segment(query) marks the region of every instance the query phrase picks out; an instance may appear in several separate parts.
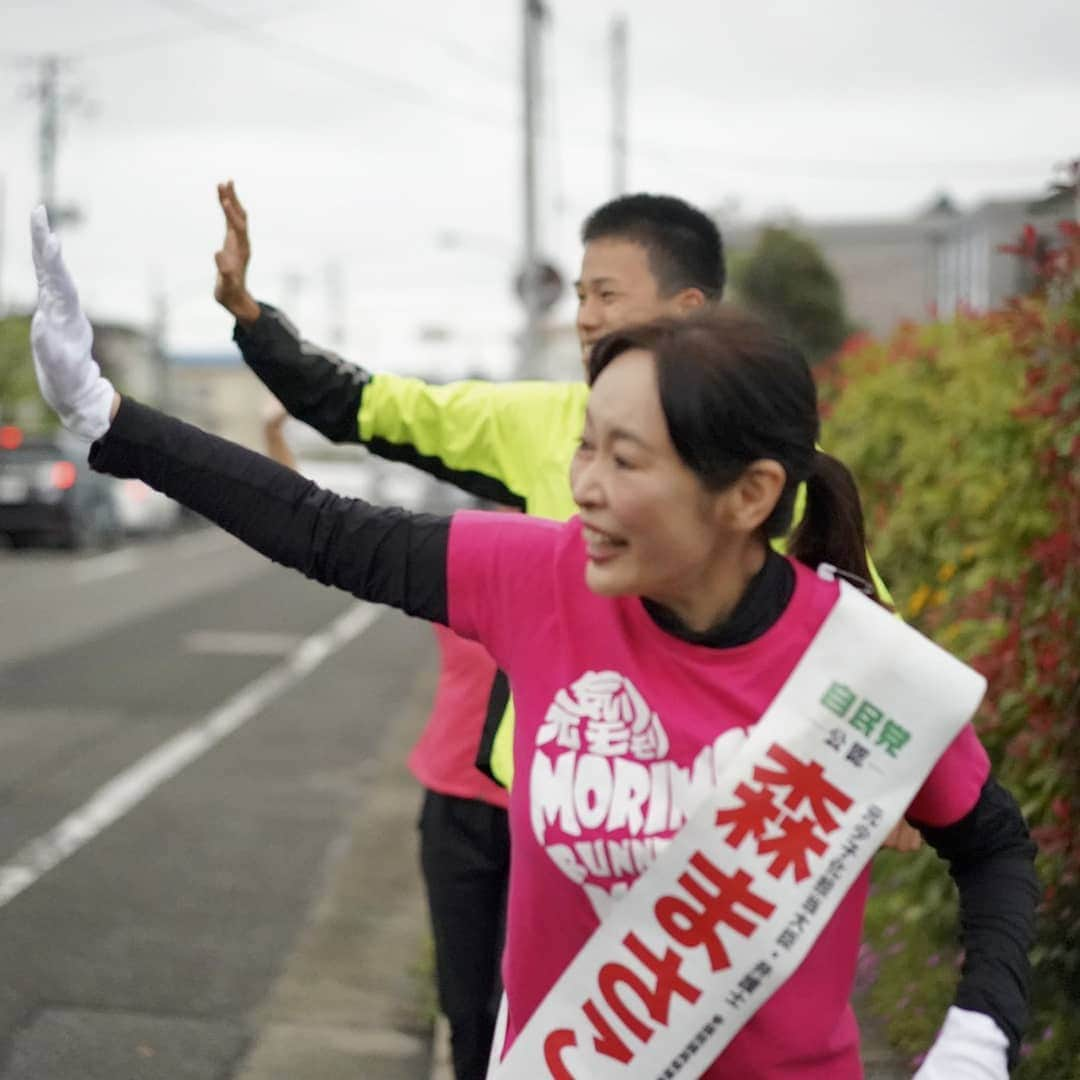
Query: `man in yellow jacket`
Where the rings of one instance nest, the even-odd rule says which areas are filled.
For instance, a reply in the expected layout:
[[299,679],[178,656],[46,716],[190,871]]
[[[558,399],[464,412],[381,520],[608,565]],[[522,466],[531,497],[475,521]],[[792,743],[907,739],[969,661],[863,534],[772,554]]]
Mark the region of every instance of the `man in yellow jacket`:
[[[435,386],[414,378],[371,373],[303,340],[284,314],[255,300],[245,285],[250,252],[246,214],[231,182],[219,186],[219,197],[226,219],[226,244],[217,255],[218,279],[214,297],[237,318],[234,336],[247,363],[292,414],[336,442],[360,442],[384,458],[410,463],[475,495],[542,516],[564,521],[575,512],[567,479],[570,460],[581,433],[588,390],[584,382],[493,382],[470,380]],[[664,195],[636,194],[615,199],[594,211],[582,226],[583,255],[579,280],[577,327],[583,358],[599,337],[633,323],[667,315],[681,316],[721,298],[726,279],[722,238],[712,218],[682,200]],[[501,724],[489,724],[479,763],[507,787],[512,779],[510,710]],[[502,717],[507,688],[496,683],[488,711],[492,718]],[[888,595],[874,572],[879,594]]]

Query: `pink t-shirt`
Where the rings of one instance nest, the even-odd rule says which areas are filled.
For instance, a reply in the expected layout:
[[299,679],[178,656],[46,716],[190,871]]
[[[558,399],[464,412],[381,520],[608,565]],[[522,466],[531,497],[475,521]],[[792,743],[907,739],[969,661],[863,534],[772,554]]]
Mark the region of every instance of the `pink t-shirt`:
[[496,671],[496,664],[481,645],[464,639],[445,627],[434,625],[440,653],[440,674],[428,723],[408,757],[408,765],[418,781],[428,789],[442,794],[483,801],[498,807],[507,808],[508,792],[480,771],[475,764]]
[[[510,680],[516,708],[514,784],[510,802],[512,857],[503,975],[509,1009],[508,1046],[613,903],[690,815],[747,729],[759,719],[804,652],[838,596],[838,588],[795,561],[795,591],[782,617],[751,643],[723,649],[687,643],[659,629],[636,597],[604,598],[591,593],[584,582],[585,559],[579,524],[466,513],[454,517],[448,559],[449,612],[452,628],[483,643]],[[868,882],[865,872],[851,889],[795,974],[756,1013],[704,1076],[764,1080],[851,1080],[862,1077],[856,1024],[849,1004]],[[951,824],[972,809],[989,772],[988,759],[969,724],[944,754],[911,807],[910,816],[931,825]]]

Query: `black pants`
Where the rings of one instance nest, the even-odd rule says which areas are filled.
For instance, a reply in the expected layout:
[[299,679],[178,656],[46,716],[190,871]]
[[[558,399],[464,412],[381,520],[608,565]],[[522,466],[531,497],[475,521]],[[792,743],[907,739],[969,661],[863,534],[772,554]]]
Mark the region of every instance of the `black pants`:
[[444,795],[428,790],[425,796],[419,824],[421,865],[427,892],[435,945],[436,971],[439,1003],[450,1024],[455,1080],[485,1080],[501,989],[499,966],[503,946],[509,855],[507,811],[481,801]]

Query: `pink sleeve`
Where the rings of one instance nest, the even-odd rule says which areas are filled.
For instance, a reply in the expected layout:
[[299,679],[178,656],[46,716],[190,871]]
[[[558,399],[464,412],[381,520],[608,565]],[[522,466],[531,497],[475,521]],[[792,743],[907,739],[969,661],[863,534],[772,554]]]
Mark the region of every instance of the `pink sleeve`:
[[956,823],[973,809],[990,772],[989,759],[970,722],[960,732],[939,759],[910,806],[906,815],[911,821],[934,827],[943,827]]
[[447,584],[449,627],[460,635],[481,642],[503,670],[507,670],[515,638],[521,634],[531,635],[542,615],[552,610],[555,551],[565,526],[552,521],[518,514],[470,511],[455,513],[451,523],[447,564]]

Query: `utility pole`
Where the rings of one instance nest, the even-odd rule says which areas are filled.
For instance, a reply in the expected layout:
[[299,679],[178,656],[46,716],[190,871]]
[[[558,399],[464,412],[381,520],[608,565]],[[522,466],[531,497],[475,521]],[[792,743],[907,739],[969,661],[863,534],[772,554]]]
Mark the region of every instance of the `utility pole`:
[[294,268],[288,268],[282,274],[281,294],[283,310],[293,318],[300,320],[301,316],[299,310],[302,294],[308,282],[307,276],[302,272]]
[[48,212],[50,224],[54,229],[65,223],[77,223],[81,215],[77,207],[73,205],[61,206],[56,199],[56,167],[62,111],[80,100],[78,93],[62,94],[60,84],[64,60],[60,57],[52,54],[41,56],[37,62],[38,71],[35,81],[27,90],[39,107],[38,145],[39,195]]
[[162,287],[154,288],[151,297],[151,318],[149,330],[149,342],[154,370],[154,390],[157,407],[169,412],[173,407],[172,382],[166,343],[169,313],[168,295]]
[[627,147],[628,59],[627,53],[628,35],[628,24],[625,15],[614,16],[611,27],[610,46],[611,67],[613,195],[618,196],[627,191]]
[[538,350],[538,333],[540,312],[538,262],[537,159],[538,132],[540,51],[542,22],[546,13],[542,0],[524,0],[522,52],[523,126],[523,261],[521,294],[526,314],[520,361],[521,374],[526,376],[534,374]]
[[0,319],[5,315],[5,308],[3,296],[3,277],[6,231],[6,176],[0,172]]
[[327,262],[324,269],[324,281],[327,309],[328,332],[327,341],[336,351],[341,351],[345,344],[345,330],[346,314],[344,280],[342,262],[335,258]]

